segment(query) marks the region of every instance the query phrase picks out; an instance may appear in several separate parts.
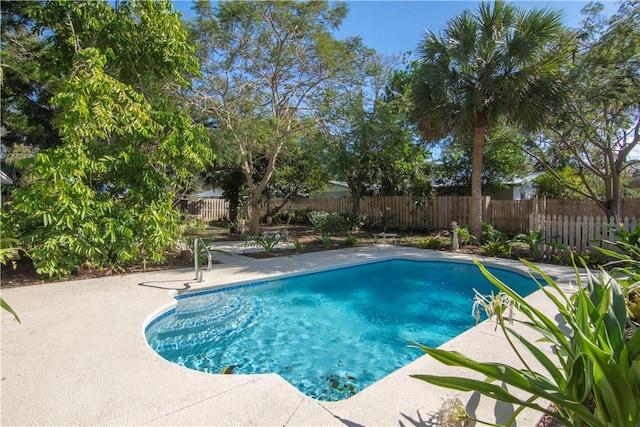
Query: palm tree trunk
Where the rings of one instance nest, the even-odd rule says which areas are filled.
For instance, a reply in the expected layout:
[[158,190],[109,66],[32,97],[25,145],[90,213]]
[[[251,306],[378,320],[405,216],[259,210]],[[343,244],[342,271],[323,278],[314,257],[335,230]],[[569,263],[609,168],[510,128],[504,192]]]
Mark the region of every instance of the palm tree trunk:
[[482,170],[483,154],[485,139],[485,120],[479,120],[480,123],[474,127],[472,162],[471,185],[470,227],[471,234],[477,238],[479,243],[481,236],[482,204],[481,174]]

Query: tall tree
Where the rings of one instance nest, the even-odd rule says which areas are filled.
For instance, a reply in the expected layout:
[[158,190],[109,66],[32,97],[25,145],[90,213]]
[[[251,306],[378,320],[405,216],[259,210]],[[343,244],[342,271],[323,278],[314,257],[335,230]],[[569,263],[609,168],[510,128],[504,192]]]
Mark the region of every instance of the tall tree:
[[28,1],[3,2],[1,9],[0,44],[0,83],[2,102],[0,106],[1,127],[0,132],[3,150],[3,171],[10,174],[16,185],[20,185],[17,160],[31,156],[37,148],[55,147],[60,144],[60,137],[53,124],[54,112],[50,102],[60,78],[58,73],[51,69],[53,65],[47,44],[38,33],[38,27],[32,17],[34,11],[40,7],[39,3]]
[[363,55],[359,68],[355,70],[353,76],[340,91],[340,99],[335,102],[326,104],[323,110],[326,118],[325,125],[325,162],[333,177],[348,184],[351,195],[353,212],[358,213],[360,200],[375,186],[384,194],[423,194],[428,186],[426,177],[428,153],[416,141],[414,128],[407,118],[409,80],[407,71],[400,68],[394,58],[384,58],[372,51]]
[[[585,9],[586,17],[583,28],[578,31],[572,56],[573,62],[566,82],[567,92],[566,100],[556,111],[545,135],[547,137],[533,154],[550,168],[551,173],[573,191],[594,201],[608,217],[618,216],[620,196],[623,192],[622,183],[631,176],[631,168],[640,161],[628,159],[631,151],[640,146],[640,26],[640,1],[621,2],[619,11],[606,21],[600,14],[603,8],[602,4],[593,4]],[[576,172],[580,180],[576,183],[553,171],[553,159],[549,159],[548,153],[564,153],[569,164]]]
[[[306,130],[317,125],[314,103],[316,96],[328,87],[343,67],[351,64],[349,44],[335,40],[331,34],[340,24],[347,12],[346,6],[340,2],[331,7],[326,1],[303,2],[287,1],[244,2],[220,2],[214,9],[209,0],[196,2],[194,28],[201,57],[203,78],[197,82],[193,95],[197,108],[214,120],[220,137],[236,147],[236,160],[247,182],[251,212],[251,234],[259,233],[259,209],[263,192],[273,176],[281,150],[287,143],[293,143],[303,135]],[[257,177],[255,172],[262,159],[267,164],[264,173]]]
[[[487,143],[483,156],[483,165],[481,179],[483,188],[499,188],[517,176],[523,176],[531,172],[533,168],[528,163],[528,156],[517,146],[509,141],[496,141],[496,135],[487,134]],[[456,193],[462,195],[469,195],[471,179],[471,172],[468,167],[472,158],[472,143],[468,139],[466,143],[452,140],[442,144],[442,150],[440,154],[441,160],[435,168],[435,182],[441,186],[456,186]]]
[[36,22],[45,38],[53,64],[51,71],[61,73],[60,86],[51,100],[61,144],[54,148],[39,150],[35,156],[24,161],[29,185],[13,192],[12,219],[18,222],[38,272],[62,276],[84,263],[92,267],[102,267],[142,259],[156,262],[164,259],[164,248],[173,245],[178,234],[178,213],[172,205],[174,191],[211,156],[202,127],[196,126],[174,101],[176,90],[188,84],[187,76],[199,70],[177,13],[172,12],[170,2],[122,2],[115,8],[106,2],[55,2],[51,1],[34,10]]
[[559,13],[546,10],[526,11],[500,1],[492,3],[482,2],[476,12],[468,10],[450,21],[440,37],[429,30],[418,47],[419,65],[415,75],[413,96],[415,107],[415,116],[422,138],[427,141],[437,141],[449,135],[456,135],[463,139],[473,137],[471,185],[470,227],[473,235],[480,236],[482,199],[481,184],[482,161],[487,132],[501,120],[520,125],[527,130],[537,129],[550,111],[560,92],[559,80],[561,56],[550,50],[562,27]]

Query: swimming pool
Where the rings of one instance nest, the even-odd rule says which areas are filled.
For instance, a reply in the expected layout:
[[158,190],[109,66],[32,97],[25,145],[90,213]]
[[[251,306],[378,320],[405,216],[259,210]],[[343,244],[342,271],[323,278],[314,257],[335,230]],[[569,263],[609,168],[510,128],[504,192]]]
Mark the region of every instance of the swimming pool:
[[[189,368],[211,373],[231,372],[235,374],[277,373],[305,394],[320,400],[340,400],[350,396],[422,355],[421,351],[408,346],[409,340],[436,347],[476,324],[471,312],[473,288],[486,295],[495,289],[473,264],[438,261],[419,261],[395,259],[229,287],[176,297],[177,305],[150,322],[145,331],[149,345],[165,359]],[[525,296],[538,288],[536,283],[528,277],[507,270],[491,269],[494,274]]]

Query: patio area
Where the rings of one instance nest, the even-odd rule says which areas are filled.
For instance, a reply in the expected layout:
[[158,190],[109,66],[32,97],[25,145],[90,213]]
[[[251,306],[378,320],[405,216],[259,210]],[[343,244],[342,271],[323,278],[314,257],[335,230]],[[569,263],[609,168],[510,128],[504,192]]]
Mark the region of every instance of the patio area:
[[[193,268],[58,283],[2,290],[2,296],[20,316],[22,324],[16,322],[2,310],[1,425],[185,425],[286,426],[313,425],[390,426],[431,425],[429,421],[446,397],[459,396],[474,417],[500,424],[506,421],[516,408],[471,394],[466,394],[436,387],[408,376],[423,373],[458,375],[468,372],[444,366],[425,355],[346,400],[335,402],[316,401],[304,395],[276,374],[252,375],[215,375],[189,370],[166,361],[150,349],[145,340],[144,329],[149,321],[172,305],[175,293],[214,286],[392,258],[454,260],[470,260],[470,256],[387,245],[330,251],[267,259],[257,259],[231,254],[215,254],[221,264],[214,265],[213,271],[204,273],[204,283],[193,283]],[[507,362],[518,365],[503,336],[490,322],[485,322],[442,345],[447,349],[456,350],[479,360]],[[543,270],[565,285],[573,280],[573,269],[545,265]],[[488,265],[522,270],[521,263],[502,259],[480,259]],[[534,426],[541,414],[524,410],[517,420],[519,426]],[[552,310],[540,291],[527,298],[543,310]],[[523,334],[531,336],[531,331],[524,329]]]

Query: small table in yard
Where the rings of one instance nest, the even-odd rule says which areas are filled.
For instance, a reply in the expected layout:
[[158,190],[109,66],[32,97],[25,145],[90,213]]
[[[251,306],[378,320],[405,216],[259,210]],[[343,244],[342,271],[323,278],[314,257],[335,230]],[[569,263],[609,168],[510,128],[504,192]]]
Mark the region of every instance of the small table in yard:
[[386,244],[386,238],[394,239],[393,240],[394,247],[396,244],[397,234],[383,232],[381,233],[374,234],[374,237],[381,237],[383,240],[383,244]]

